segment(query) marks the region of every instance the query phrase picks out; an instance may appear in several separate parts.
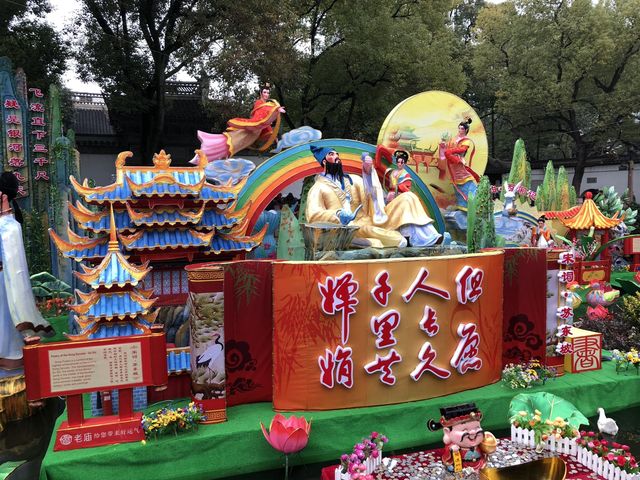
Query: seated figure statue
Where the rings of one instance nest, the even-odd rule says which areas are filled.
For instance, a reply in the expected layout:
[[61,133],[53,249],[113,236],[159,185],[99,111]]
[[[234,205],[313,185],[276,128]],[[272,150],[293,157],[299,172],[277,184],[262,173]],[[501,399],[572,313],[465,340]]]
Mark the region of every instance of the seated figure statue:
[[311,145],[311,150],[315,158],[324,168],[324,172],[316,177],[315,182],[308,194],[306,210],[306,218],[309,223],[340,223],[340,216],[354,215],[353,224],[359,227],[356,236],[356,241],[359,245],[377,247],[403,247],[407,245],[407,236],[412,246],[419,247],[433,245],[443,237],[438,233],[418,197],[410,191],[400,193],[384,203],[382,188],[370,157],[363,153],[363,177],[344,174],[338,152],[332,149]]

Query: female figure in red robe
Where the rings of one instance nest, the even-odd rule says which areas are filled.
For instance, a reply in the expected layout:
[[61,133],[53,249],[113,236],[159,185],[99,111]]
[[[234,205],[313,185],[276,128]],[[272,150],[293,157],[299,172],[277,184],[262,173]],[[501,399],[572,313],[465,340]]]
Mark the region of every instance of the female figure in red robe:
[[468,136],[471,119],[461,122],[458,126],[458,136],[447,146],[443,140],[440,144],[440,156],[441,160],[446,160],[447,169],[451,177],[455,192],[457,208],[464,211],[467,211],[467,204],[469,195],[475,194],[479,180],[479,176],[471,169],[472,160],[475,153],[475,146],[472,140]]
[[[270,84],[266,83],[260,87],[260,95],[254,104],[250,118],[234,118],[228,121],[226,131],[220,134],[215,134],[198,131],[198,138],[201,143],[201,149],[210,161],[229,158],[233,156],[238,152],[247,148],[251,148],[263,152],[271,146],[276,138],[280,123],[280,114],[285,113],[285,109],[275,100],[269,98],[270,94]],[[190,162],[197,163],[197,157]]]

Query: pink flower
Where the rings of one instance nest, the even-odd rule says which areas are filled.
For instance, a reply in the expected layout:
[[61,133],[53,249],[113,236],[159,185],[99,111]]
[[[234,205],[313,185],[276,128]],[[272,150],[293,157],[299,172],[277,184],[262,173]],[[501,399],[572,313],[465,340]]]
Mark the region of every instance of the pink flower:
[[262,422],[261,426],[264,437],[273,448],[286,454],[295,453],[305,448],[308,442],[311,425],[303,416],[299,418],[292,416],[288,419],[280,414],[276,414],[271,422],[268,434]]
[[597,305],[595,308],[587,307],[587,317],[591,320],[602,320],[606,319],[609,315],[609,310],[601,305]]
[[608,459],[606,460],[613,461],[615,458],[615,454],[613,452],[609,452],[606,457]]
[[371,437],[372,439],[376,439],[378,436],[379,435],[378,432],[372,432]]

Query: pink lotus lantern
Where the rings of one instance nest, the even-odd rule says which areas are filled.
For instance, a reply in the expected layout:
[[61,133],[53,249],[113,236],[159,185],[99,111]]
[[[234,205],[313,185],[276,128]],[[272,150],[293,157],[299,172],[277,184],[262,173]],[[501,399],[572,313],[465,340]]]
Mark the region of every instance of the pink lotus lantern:
[[263,424],[260,424],[262,429],[263,434],[268,443],[275,449],[285,454],[285,479],[287,479],[289,471],[288,458],[289,454],[298,452],[305,448],[308,442],[311,425],[304,417],[299,417],[292,416],[288,419],[280,414],[276,414],[272,420],[268,432]]

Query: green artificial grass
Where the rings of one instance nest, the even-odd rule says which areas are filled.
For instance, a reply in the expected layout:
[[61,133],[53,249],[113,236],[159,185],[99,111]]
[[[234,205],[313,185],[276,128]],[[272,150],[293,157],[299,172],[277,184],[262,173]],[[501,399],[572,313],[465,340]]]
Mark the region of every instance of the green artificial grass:
[[[198,431],[162,437],[156,440],[61,452],[53,452],[53,440],[42,464],[40,480],[117,479],[121,478],[165,480],[173,479],[190,480],[206,480],[279,468],[283,465],[283,455],[272,449],[262,436],[260,422],[268,426],[274,414],[271,403],[258,403],[228,408],[228,421],[221,424],[200,426]],[[508,407],[511,399],[524,390],[512,390],[501,383],[438,398],[394,405],[339,410],[295,413],[312,421],[309,444],[302,452],[290,457],[291,465],[336,461],[342,453],[349,452],[355,443],[374,430],[386,434],[390,440],[386,448],[390,451],[410,448],[441,441],[442,433],[428,431],[425,424],[429,418],[439,419],[439,407],[474,401],[484,413],[482,425],[487,430],[508,428]],[[571,401],[587,417],[595,415],[597,407],[603,407],[609,413],[640,405],[640,377],[634,374],[616,375],[613,362],[603,362],[603,370],[576,374],[567,374],[526,392],[547,391]]]

